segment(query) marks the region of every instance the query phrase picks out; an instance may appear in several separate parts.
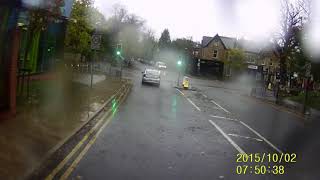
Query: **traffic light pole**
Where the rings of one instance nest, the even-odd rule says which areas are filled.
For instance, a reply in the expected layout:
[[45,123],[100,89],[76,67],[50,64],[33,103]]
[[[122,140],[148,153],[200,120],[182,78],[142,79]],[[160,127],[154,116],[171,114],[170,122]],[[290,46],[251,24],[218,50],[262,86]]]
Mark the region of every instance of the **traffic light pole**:
[[177,82],[177,87],[179,87],[180,83],[180,70],[179,70]]
[[123,63],[121,59],[120,64],[120,80],[122,80],[122,67]]

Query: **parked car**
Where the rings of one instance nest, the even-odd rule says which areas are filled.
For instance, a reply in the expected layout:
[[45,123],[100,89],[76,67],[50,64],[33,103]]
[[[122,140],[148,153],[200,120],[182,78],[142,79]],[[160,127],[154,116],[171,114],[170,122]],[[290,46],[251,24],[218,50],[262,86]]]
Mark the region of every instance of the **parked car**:
[[166,69],[167,67],[165,63],[163,62],[158,61],[155,65],[157,68],[162,69]]
[[158,86],[160,86],[160,80],[161,82],[160,74],[161,74],[160,70],[154,69],[146,69],[146,70],[142,72],[142,84],[146,83],[150,83],[155,84]]

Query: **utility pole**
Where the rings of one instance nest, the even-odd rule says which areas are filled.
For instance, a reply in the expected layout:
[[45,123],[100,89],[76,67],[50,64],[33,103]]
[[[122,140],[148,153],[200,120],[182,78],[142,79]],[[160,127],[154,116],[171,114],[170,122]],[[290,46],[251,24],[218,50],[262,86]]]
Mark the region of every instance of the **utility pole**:
[[306,114],[307,113],[307,109],[308,93],[310,83],[311,69],[311,63],[308,63],[306,66],[306,71],[304,83],[304,93],[305,91],[304,96],[303,110],[303,114]]
[[117,45],[116,52],[117,62],[120,63],[120,79],[122,79],[122,69],[123,59],[124,59],[121,54],[122,50],[122,44],[120,43],[118,44]]
[[180,83],[180,75],[181,71],[182,61],[180,60],[179,59],[177,63],[178,69],[178,76],[177,83],[177,87],[179,87]]

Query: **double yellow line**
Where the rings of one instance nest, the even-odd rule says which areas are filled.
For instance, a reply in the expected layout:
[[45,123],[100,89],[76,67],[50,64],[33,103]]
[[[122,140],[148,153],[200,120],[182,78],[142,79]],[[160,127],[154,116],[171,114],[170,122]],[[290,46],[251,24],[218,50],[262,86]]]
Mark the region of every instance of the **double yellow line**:
[[[104,115],[96,124],[82,139],[72,150],[51,172],[45,179],[46,180],[50,180],[54,179],[57,174],[62,170],[74,155],[78,152],[79,152],[78,156],[75,157],[72,163],[63,173],[64,174],[59,178],[63,180],[68,178],[73,171],[78,165],[81,160],[90,148],[95,142],[97,138],[103,130],[111,121],[114,116],[115,112],[122,103],[127,95],[130,89],[128,88],[127,88],[124,93],[121,94],[118,99],[119,101],[118,105],[115,109],[110,108]],[[88,141],[89,139],[89,141],[81,151],[80,148]],[[95,134],[93,133],[96,132]]]

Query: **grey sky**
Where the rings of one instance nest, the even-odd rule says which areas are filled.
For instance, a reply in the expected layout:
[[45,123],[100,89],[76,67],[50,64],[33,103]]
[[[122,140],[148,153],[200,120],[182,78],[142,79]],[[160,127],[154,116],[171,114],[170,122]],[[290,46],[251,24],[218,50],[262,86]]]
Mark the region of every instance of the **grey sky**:
[[280,8],[279,0],[196,0],[163,0],[159,1],[143,0],[95,0],[95,5],[102,13],[108,17],[111,13],[112,5],[118,3],[125,5],[130,12],[139,15],[147,21],[147,25],[156,32],[157,37],[159,37],[164,28],[168,28],[172,38],[192,36],[194,40],[200,41],[203,36],[212,36],[218,33],[221,35],[237,37],[244,36],[251,39],[254,38],[264,38],[274,32],[278,29]]

